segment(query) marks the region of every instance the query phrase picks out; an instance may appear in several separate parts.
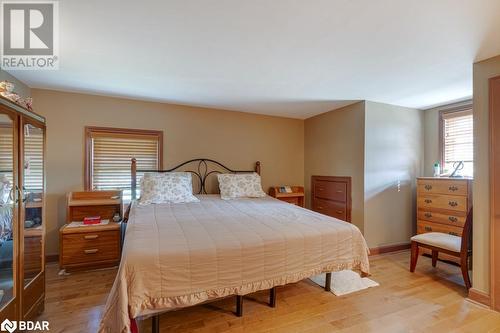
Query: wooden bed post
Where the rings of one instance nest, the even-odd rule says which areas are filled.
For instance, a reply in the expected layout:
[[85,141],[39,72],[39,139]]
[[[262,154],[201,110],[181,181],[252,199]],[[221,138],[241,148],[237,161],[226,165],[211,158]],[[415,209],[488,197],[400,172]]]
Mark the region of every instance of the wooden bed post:
[[325,291],[331,291],[331,279],[332,273],[330,272],[331,273],[326,273],[325,286]]
[[261,165],[260,161],[257,161],[255,165],[255,172],[260,175],[261,173]]
[[131,196],[132,200],[135,200],[136,198],[136,190],[137,182],[136,178],[137,168],[137,163],[135,158],[132,158],[131,163]]

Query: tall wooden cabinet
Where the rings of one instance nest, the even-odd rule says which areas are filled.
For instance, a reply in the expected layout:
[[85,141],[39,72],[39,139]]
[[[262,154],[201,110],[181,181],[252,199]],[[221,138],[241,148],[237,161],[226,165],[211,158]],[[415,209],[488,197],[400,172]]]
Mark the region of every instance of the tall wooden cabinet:
[[46,130],[44,118],[5,99],[0,96],[0,322],[7,318],[11,320],[31,320],[43,311],[45,292],[44,247],[45,223],[45,136]]
[[[467,215],[472,205],[472,179],[447,178],[422,177],[417,179],[417,234],[432,232],[438,232],[445,233],[457,236],[461,236]],[[439,258],[458,262],[460,260],[439,252]],[[430,254],[429,250],[423,249],[423,254]]]

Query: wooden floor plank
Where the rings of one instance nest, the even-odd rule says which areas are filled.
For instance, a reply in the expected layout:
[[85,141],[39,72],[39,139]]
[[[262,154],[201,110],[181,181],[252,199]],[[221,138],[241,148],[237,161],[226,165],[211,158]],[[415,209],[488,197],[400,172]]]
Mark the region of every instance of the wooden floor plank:
[[[372,277],[380,286],[340,297],[334,296],[308,280],[278,288],[276,309],[268,306],[268,292],[259,292],[245,297],[245,314],[241,319],[233,315],[235,302],[233,297],[211,303],[163,314],[160,321],[161,332],[231,333],[248,332],[309,332],[313,333],[332,332],[500,332],[500,314],[465,300],[466,293],[458,267],[439,262],[437,268],[433,268],[429,259],[421,256],[415,273],[409,273],[409,251],[371,257]],[[66,276],[59,276],[57,266],[52,264],[47,266],[47,294],[46,309],[40,319],[49,320],[51,331],[65,333],[93,332],[97,330],[107,296],[114,280],[116,269],[76,273]],[[143,320],[139,325],[141,332],[150,332],[150,320]]]

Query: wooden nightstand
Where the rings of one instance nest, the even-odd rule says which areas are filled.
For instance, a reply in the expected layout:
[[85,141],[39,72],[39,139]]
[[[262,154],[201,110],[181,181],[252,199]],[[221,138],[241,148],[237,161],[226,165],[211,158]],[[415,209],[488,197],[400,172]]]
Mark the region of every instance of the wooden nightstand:
[[287,193],[279,192],[279,186],[275,187],[271,187],[269,190],[269,195],[277,199],[302,207],[304,207],[304,187],[300,186],[291,186],[292,192],[293,193]]
[[[113,222],[112,219],[116,212],[122,216],[122,195],[121,191],[96,191],[94,192],[73,192],[68,195],[67,215],[67,220],[68,224],[60,228],[60,255],[59,260],[60,268],[69,271],[73,270],[92,269],[117,266],[119,264],[121,255],[121,222]],[[110,220],[107,224],[75,226],[73,222],[78,222],[83,220],[87,216],[101,216],[101,220]]]

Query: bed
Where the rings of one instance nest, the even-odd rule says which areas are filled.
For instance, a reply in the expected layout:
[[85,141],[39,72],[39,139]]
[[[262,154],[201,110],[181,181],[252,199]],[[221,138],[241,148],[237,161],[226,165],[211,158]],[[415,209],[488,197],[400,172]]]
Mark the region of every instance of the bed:
[[[159,318],[157,314],[229,296],[236,295],[237,305],[237,314],[242,315],[242,295],[262,290],[271,290],[271,306],[276,294],[275,287],[296,282],[318,274],[348,269],[369,273],[368,251],[366,243],[358,228],[353,225],[306,209],[288,204],[270,197],[223,200],[217,195],[205,194],[209,175],[220,172],[249,172],[232,170],[215,161],[211,161],[222,167],[222,171],[207,170],[207,159],[197,159],[186,163],[204,161],[199,165],[205,165],[203,174],[198,172],[200,189],[197,202],[181,204],[159,204],[142,206],[132,202],[129,212],[121,263],[101,321],[100,332],[127,332],[136,330],[134,319],[153,316],[153,331],[159,330]],[[135,192],[135,176],[139,171],[133,168],[133,192]],[[256,171],[260,171],[260,164],[256,164]]]

